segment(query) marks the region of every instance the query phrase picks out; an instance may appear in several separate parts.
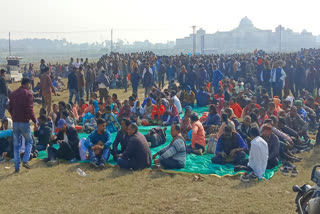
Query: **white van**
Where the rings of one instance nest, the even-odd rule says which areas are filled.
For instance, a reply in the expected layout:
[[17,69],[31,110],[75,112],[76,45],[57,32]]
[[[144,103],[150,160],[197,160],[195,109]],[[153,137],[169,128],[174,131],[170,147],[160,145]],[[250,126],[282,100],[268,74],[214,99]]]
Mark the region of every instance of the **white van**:
[[7,57],[6,59],[8,63],[7,64],[7,72],[5,77],[6,81],[13,83],[13,82],[17,82],[21,81],[23,76],[20,70],[19,63],[22,58],[21,57],[9,56],[11,57]]

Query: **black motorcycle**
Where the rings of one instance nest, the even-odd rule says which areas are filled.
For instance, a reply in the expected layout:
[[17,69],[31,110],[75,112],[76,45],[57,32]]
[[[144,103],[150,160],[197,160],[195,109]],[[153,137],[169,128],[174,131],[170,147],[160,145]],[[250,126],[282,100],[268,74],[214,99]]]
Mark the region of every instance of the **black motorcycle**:
[[318,169],[320,165],[315,165],[312,171],[311,178],[311,179],[315,184],[312,188],[311,186],[306,184],[300,187],[297,185],[292,186],[293,192],[297,192],[297,196],[296,197],[295,202],[297,206],[297,210],[296,211],[300,214],[320,214],[320,169]]

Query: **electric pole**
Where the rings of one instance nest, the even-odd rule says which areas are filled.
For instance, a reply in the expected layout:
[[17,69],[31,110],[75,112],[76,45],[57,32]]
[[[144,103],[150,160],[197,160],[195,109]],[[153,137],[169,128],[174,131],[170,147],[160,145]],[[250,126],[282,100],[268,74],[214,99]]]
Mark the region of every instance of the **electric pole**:
[[280,53],[282,50],[282,27],[280,24]]
[[193,32],[193,55],[195,55],[196,51],[196,27],[198,26],[192,26]]
[[113,29],[111,29],[111,54],[113,51]]
[[9,34],[9,56],[11,56],[11,40],[10,31]]

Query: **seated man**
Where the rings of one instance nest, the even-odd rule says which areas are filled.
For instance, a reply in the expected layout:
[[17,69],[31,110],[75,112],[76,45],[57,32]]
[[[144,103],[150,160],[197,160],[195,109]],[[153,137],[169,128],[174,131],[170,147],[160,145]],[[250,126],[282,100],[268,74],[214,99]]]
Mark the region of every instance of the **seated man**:
[[243,164],[245,160],[246,153],[248,149],[244,141],[241,136],[237,133],[232,131],[232,127],[228,125],[224,127],[224,132],[219,138],[216,147],[215,156],[211,159],[212,163],[217,164],[223,165],[226,164],[231,163],[235,165],[243,165]]
[[117,163],[119,166],[121,168],[137,170],[147,168],[151,166],[151,152],[148,144],[145,137],[139,132],[138,131],[138,126],[135,124],[130,124],[128,128],[128,136],[127,147],[125,151],[121,154],[117,156]]
[[182,112],[182,108],[180,100],[176,94],[176,91],[172,91],[171,93],[171,97],[174,101],[174,103],[177,107],[179,114],[183,113]]
[[208,92],[204,91],[203,87],[200,87],[198,93],[196,94],[197,106],[198,107],[203,107],[207,105],[208,105],[208,104],[210,101],[210,94]]
[[50,127],[46,125],[47,118],[45,115],[41,115],[38,119],[39,125],[38,129],[34,130],[34,136],[38,138],[38,142],[36,146],[37,150],[40,151],[46,150],[48,145],[50,142],[51,137],[51,133],[52,131]]
[[68,127],[66,122],[63,118],[58,121],[58,126],[56,127],[60,130],[59,131],[56,136],[52,136],[51,139],[55,144],[59,144],[59,148],[55,149],[52,145],[48,148],[48,158],[44,159],[48,166],[52,166],[56,164],[57,164],[56,159],[57,158],[67,160],[71,160],[69,161],[73,162],[78,159],[80,159],[79,152],[79,139],[78,134],[75,128],[71,127]]
[[[112,145],[111,153],[113,156],[116,161],[116,156],[123,153],[126,149],[127,145],[127,133],[128,127],[130,124],[130,120],[125,118],[121,120],[121,130],[119,131],[118,132],[114,141]],[[118,148],[119,146],[120,143],[120,149]]]
[[110,106],[106,106],[106,113],[104,118],[106,123],[106,130],[107,130],[111,133],[118,132],[120,129],[121,128],[119,123],[117,119],[117,116],[113,113],[112,112],[111,108]]
[[251,128],[249,132],[249,137],[253,139],[251,142],[251,146],[249,154],[248,164],[245,166],[235,166],[234,170],[235,172],[243,170],[251,172],[253,172],[247,175],[243,175],[239,178],[243,181],[247,181],[256,179],[258,177],[259,179],[263,178],[263,176],[266,170],[268,159],[268,145],[266,141],[262,138],[260,137],[260,133],[258,128]]
[[192,91],[190,86],[188,86],[187,85],[186,90],[183,95],[182,107],[190,106],[193,107],[194,105],[195,97],[195,93]]
[[288,114],[287,113],[286,120],[286,125],[290,128],[296,131],[301,136],[303,136],[305,141],[307,142],[309,139],[308,134],[307,136],[308,125],[299,115],[296,107],[294,106],[293,106]]
[[190,117],[191,122],[192,126],[191,143],[192,144],[187,147],[187,153],[193,153],[197,155],[202,155],[205,150],[205,144],[206,146],[205,137],[205,133],[204,128],[202,124],[199,120],[199,118],[197,114],[196,113],[192,113]]
[[144,113],[143,118],[148,119],[150,119],[152,114],[153,107],[152,100],[149,98],[147,98],[147,102],[145,106],[144,107]]
[[280,142],[278,138],[272,131],[272,126],[268,124],[265,124],[262,128],[262,138],[266,141],[268,145],[269,155],[267,167],[267,169],[271,169],[278,165],[279,164],[280,156]]
[[241,118],[242,112],[243,111],[240,105],[236,102],[236,98],[235,97],[231,97],[229,103],[230,108],[232,109],[235,115],[239,118]]
[[184,168],[186,160],[186,147],[184,139],[181,134],[180,131],[180,126],[178,123],[174,123],[171,127],[171,135],[173,139],[169,145],[162,149],[160,151],[153,155],[153,159],[154,159],[159,155],[158,159],[154,160],[154,164],[159,164],[166,169],[179,169]]
[[221,120],[219,114],[217,112],[216,106],[212,104],[213,105],[210,105],[209,109],[209,113],[206,119],[202,124],[206,131],[207,134],[209,129],[212,125],[216,126],[219,126],[221,124]]
[[250,148],[250,145],[251,139],[249,134],[251,129],[251,117],[248,115],[244,117],[243,123],[242,123],[237,127],[237,131],[241,136],[244,140],[249,148]]
[[109,148],[112,144],[110,132],[106,130],[106,124],[105,120],[101,118],[97,120],[97,130],[96,130],[89,135],[85,142],[85,147],[89,150],[90,165],[95,168],[99,167],[104,168],[105,165],[110,155]]

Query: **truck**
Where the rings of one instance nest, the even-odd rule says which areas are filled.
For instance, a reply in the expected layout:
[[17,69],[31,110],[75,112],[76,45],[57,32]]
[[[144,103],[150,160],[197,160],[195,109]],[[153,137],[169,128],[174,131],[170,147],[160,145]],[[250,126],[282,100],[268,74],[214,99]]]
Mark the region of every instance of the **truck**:
[[6,81],[11,82],[9,83],[17,82],[21,81],[23,77],[23,74],[21,73],[20,66],[20,60],[23,58],[14,56],[10,56],[6,58],[7,62],[7,72],[5,76]]

